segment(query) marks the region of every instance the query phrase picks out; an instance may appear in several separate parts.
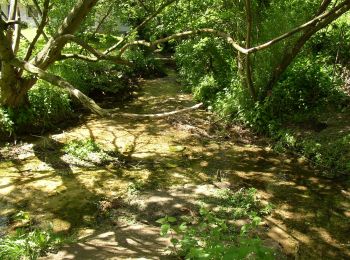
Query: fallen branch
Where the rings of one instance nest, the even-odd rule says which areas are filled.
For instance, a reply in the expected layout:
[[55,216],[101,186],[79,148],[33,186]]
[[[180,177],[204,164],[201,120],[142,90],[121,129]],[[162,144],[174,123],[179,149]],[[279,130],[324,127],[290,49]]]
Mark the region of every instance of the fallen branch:
[[162,118],[174,115],[180,113],[182,113],[197,109],[203,105],[202,103],[197,104],[191,107],[179,110],[168,112],[153,114],[142,114],[120,113],[116,113],[116,109],[104,109],[95,103],[95,101],[90,98],[62,78],[56,75],[47,72],[39,68],[28,62],[24,61],[15,58],[11,60],[10,59],[9,63],[34,75],[39,78],[48,82],[54,85],[65,89],[69,92],[71,96],[75,97],[85,107],[89,109],[94,113],[100,116],[105,117],[110,117],[114,118],[117,117],[140,118]]
[[114,113],[115,110],[113,109],[109,110],[111,113],[111,117],[122,116],[120,117],[137,118],[163,118],[182,113],[190,111],[195,110],[203,106],[203,103],[199,103],[191,107],[186,108],[169,112],[158,113],[154,114],[142,114],[124,113]]

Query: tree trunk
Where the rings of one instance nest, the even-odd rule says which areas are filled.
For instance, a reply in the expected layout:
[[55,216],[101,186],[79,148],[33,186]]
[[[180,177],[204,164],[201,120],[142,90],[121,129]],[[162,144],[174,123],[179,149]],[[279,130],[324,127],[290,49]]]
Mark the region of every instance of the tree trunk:
[[[0,105],[11,107],[17,107],[25,105],[27,98],[27,92],[34,86],[37,81],[37,77],[23,78],[22,79],[20,71],[12,65],[11,65],[6,62],[13,59],[15,55],[12,46],[13,39],[12,39],[11,29],[9,29],[10,33],[8,33],[6,37],[5,33],[8,27],[5,22],[0,19],[0,60],[2,60],[1,68],[0,87]],[[96,4],[98,0],[78,0],[75,6],[68,15],[62,24],[55,36],[53,36],[39,54],[30,61],[41,69],[45,70],[59,58],[62,50],[67,42],[61,39],[63,35],[72,34],[78,29],[81,23],[90,11]]]

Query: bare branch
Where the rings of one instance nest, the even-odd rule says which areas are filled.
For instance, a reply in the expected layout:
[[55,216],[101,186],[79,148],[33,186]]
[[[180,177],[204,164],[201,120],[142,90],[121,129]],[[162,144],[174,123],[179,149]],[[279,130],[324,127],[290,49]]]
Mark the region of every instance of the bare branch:
[[11,20],[15,20],[16,16],[16,13],[18,0],[10,0],[9,8],[8,19]]
[[[6,14],[2,11],[0,13],[0,20],[2,15],[4,19],[7,20],[8,20],[8,18]],[[26,38],[22,33],[22,31],[20,34],[23,39],[28,43],[30,44],[30,43],[29,39]],[[6,23],[5,21],[5,25],[6,27]]]
[[109,110],[107,110],[114,114],[111,114],[112,118],[113,117],[119,116],[131,118],[163,118],[171,116],[177,114],[187,112],[198,109],[199,108],[203,106],[203,103],[199,103],[191,107],[186,108],[169,112],[158,113],[154,114],[142,114],[124,113],[115,113],[116,110],[113,109]]
[[15,54],[18,52],[20,43],[21,31],[21,17],[19,8],[17,8],[16,13],[16,19],[19,20],[19,23],[14,25],[14,34],[12,47]]
[[247,54],[248,50],[240,46],[235,42],[231,36],[226,33],[222,32],[212,29],[207,28],[203,28],[203,29],[192,30],[179,33],[163,38],[157,40],[152,42],[148,42],[143,40],[131,42],[126,44],[121,48],[119,52],[119,56],[120,56],[129,48],[133,46],[142,45],[148,47],[153,47],[158,45],[159,44],[170,41],[170,40],[188,37],[194,35],[204,33],[213,34],[215,35],[223,38],[237,50],[243,53]]
[[44,29],[47,23],[48,14],[49,10],[49,6],[50,0],[45,0],[43,7],[43,9],[41,21],[37,29],[36,34],[34,38],[28,48],[24,59],[26,61],[28,61],[31,56],[37,42],[40,36],[44,33]]
[[122,38],[121,40],[114,45],[107,49],[107,50],[102,54],[107,55],[111,52],[115,50],[124,42],[125,38]]
[[103,55],[105,56],[99,57],[99,58],[95,56],[93,57],[80,54],[61,54],[58,60],[75,59],[83,60],[89,62],[97,62],[103,60],[110,61],[116,64],[119,64],[128,66],[132,66],[133,64],[133,63],[115,56]]
[[84,41],[73,35],[64,35],[59,37],[55,40],[58,42],[64,42],[65,44],[69,41],[74,42],[95,56],[95,58],[78,54],[66,54],[60,55],[59,59],[63,59],[74,58],[89,61],[107,60],[117,64],[121,64],[130,66],[132,63],[128,61],[124,60],[119,56],[105,55],[88,44]]
[[[34,5],[37,11],[42,18],[44,11],[42,11],[39,4],[37,0],[33,0]],[[45,6],[45,3],[44,4]],[[44,8],[45,10],[45,7]]]
[[94,35],[99,31],[101,27],[104,22],[108,17],[112,11],[113,9],[113,5],[110,5],[109,9],[108,10],[104,16],[103,16],[95,30]]
[[[37,31],[38,33],[38,30],[41,26],[43,22],[44,21],[45,21],[44,27],[45,27],[47,22],[46,20],[47,18],[44,20],[43,17],[42,15],[42,19],[41,22],[38,21],[35,15],[31,9],[29,8],[28,7],[29,12],[31,15],[35,24],[36,24],[37,28],[38,28]],[[48,42],[49,39],[44,30],[43,28],[41,34],[43,35],[45,42]]]
[[317,13],[317,15],[319,15],[323,13],[325,10],[326,12],[326,10],[330,4],[331,4],[332,0],[323,0]]
[[[251,70],[252,68],[250,53],[247,53],[246,55],[245,68],[245,72],[246,84],[250,92],[251,97],[255,102],[256,98],[256,94],[253,82]],[[246,42],[246,49],[247,49],[251,48],[252,40],[252,26],[253,22],[251,6],[251,0],[245,0],[246,16],[247,21]]]
[[168,1],[162,4],[154,13],[149,16],[140,24],[132,31],[137,31],[143,27],[154,18],[159,14],[168,6],[175,2],[177,0],[168,0]]
[[16,25],[17,24],[21,24],[22,23],[20,19],[16,19],[18,20],[10,20],[6,21],[6,25],[9,26]]

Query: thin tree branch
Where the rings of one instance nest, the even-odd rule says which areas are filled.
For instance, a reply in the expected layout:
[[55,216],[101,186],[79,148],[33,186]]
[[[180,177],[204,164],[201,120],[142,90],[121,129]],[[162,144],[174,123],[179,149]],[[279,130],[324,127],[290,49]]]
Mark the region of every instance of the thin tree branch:
[[[43,23],[44,22],[45,22],[43,26],[45,27],[47,23],[47,13],[46,15],[46,19],[43,18],[44,14],[42,14],[41,18],[41,22],[39,22],[32,10],[27,6],[28,11],[33,19],[33,20],[37,27],[38,28],[37,31],[38,33],[39,27],[40,29]],[[45,42],[48,42],[49,39],[44,30],[44,27],[41,31],[42,36],[43,35]],[[45,1],[44,5],[46,4],[46,0]],[[45,12],[45,7],[43,11]],[[47,9],[49,9],[48,7]]]
[[317,15],[319,15],[323,13],[328,7],[332,2],[332,0],[323,0],[321,4],[317,13]]
[[18,0],[10,0],[9,8],[8,19],[11,20],[15,20],[16,16],[16,13]]
[[204,28],[202,29],[192,30],[179,33],[163,38],[157,40],[152,42],[148,42],[143,40],[131,42],[126,44],[121,48],[119,52],[119,56],[120,56],[129,48],[133,46],[142,45],[148,47],[153,47],[158,45],[159,44],[167,42],[171,40],[176,39],[183,38],[198,34],[204,33],[213,34],[215,35],[223,38],[237,50],[243,53],[247,54],[247,50],[236,43],[231,36],[226,33],[218,31],[213,29],[208,28]]
[[[33,0],[34,5],[37,11],[42,18],[44,11],[44,10],[42,11],[39,4],[37,0]],[[43,8],[45,9],[45,7]],[[45,6],[45,3],[44,4]]]
[[[2,11],[0,13],[0,19],[2,15],[4,19],[7,20],[8,20],[8,18],[6,14]],[[21,31],[21,36],[26,42],[30,44],[30,43],[29,39],[28,39],[24,36],[22,32]],[[6,23],[5,21],[5,25],[6,27]]]
[[80,54],[61,54],[58,60],[75,59],[83,60],[89,62],[97,62],[102,60],[109,61],[114,62],[112,63],[124,65],[131,66],[133,65],[133,63],[115,56],[106,55],[99,57],[94,56],[94,57],[84,55]]
[[[252,24],[253,22],[251,6],[251,0],[245,0],[246,16],[247,21],[246,42],[246,49],[250,49],[251,48],[252,40]],[[247,53],[246,55],[245,68],[246,80],[246,84],[249,90],[251,96],[254,101],[256,101],[256,94],[253,82],[251,70],[251,65],[252,67],[251,60],[251,56],[250,58],[251,53]]]
[[99,30],[104,22],[108,17],[112,11],[113,9],[113,5],[110,5],[110,6],[106,14],[103,16],[95,30],[93,35],[96,35],[94,34],[98,33]]
[[168,6],[175,2],[177,0],[168,0],[168,1],[162,4],[154,13],[149,16],[141,23],[135,28],[134,29],[133,31],[138,31],[159,14]]
[[19,20],[19,23],[14,25],[14,31],[13,42],[12,47],[15,55],[18,52],[20,43],[21,31],[21,16],[19,8],[17,8],[16,13],[16,19]]
[[203,103],[199,103],[195,105],[190,107],[178,110],[167,112],[152,114],[143,114],[123,113],[115,113],[116,110],[114,109],[108,109],[107,111],[111,112],[112,113],[111,116],[113,117],[120,116],[130,118],[163,118],[167,117],[181,113],[187,112],[198,109],[199,108],[203,106]]
[[122,38],[121,40],[114,45],[107,49],[107,50],[102,54],[107,55],[111,52],[115,50],[124,42],[125,38]]
[[50,0],[45,0],[44,2],[42,15],[41,17],[41,21],[37,29],[36,34],[34,38],[28,48],[24,59],[26,61],[28,61],[31,56],[37,42],[40,36],[44,33],[44,29],[47,23],[49,8],[49,6]]

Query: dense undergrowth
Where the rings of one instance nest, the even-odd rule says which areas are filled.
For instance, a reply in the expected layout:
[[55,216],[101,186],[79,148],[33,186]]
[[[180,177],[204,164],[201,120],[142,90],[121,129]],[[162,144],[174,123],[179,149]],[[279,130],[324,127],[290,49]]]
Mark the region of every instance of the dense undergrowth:
[[[332,141],[327,138],[321,138],[317,134],[328,127],[326,115],[334,115],[338,113],[346,113],[350,108],[349,104],[350,98],[343,88],[345,79],[341,77],[343,70],[349,69],[350,52],[349,43],[350,35],[349,31],[350,25],[346,20],[342,20],[317,33],[283,75],[274,88],[263,101],[253,102],[239,75],[237,60],[230,55],[230,51],[220,39],[202,38],[187,40],[177,46],[175,55],[181,78],[193,93],[195,98],[206,103],[209,109],[214,111],[230,122],[235,121],[245,124],[255,131],[270,136],[275,142],[275,146],[278,151],[292,151],[300,155],[304,155],[321,168],[324,175],[328,177],[344,176],[350,173],[349,156],[349,133],[346,131],[333,137]],[[265,79],[260,75],[255,75],[255,83],[259,88],[265,84]],[[302,131],[310,131],[315,134],[301,135],[295,129]],[[264,63],[257,71],[264,74]]]

